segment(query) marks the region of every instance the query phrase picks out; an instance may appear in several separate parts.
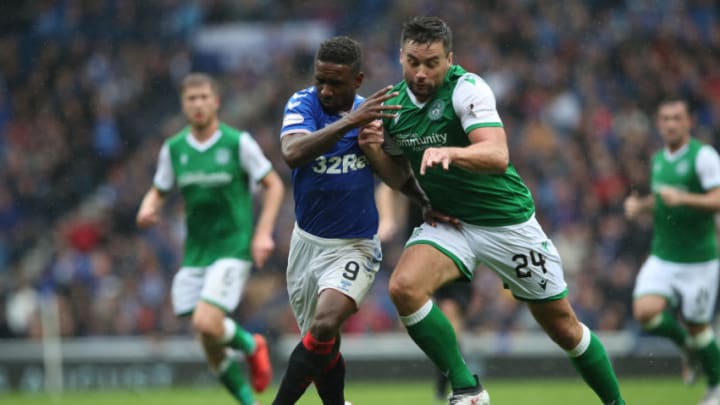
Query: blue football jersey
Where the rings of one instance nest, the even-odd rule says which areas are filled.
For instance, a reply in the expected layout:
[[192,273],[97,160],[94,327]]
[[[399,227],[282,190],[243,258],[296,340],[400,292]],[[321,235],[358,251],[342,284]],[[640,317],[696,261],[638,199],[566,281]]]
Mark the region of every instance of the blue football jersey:
[[[374,198],[374,174],[357,143],[358,129],[353,129],[345,134],[330,151],[318,157],[310,163],[292,170],[292,178],[296,218],[299,228],[316,236],[327,238],[370,238],[377,233],[378,215]],[[286,104],[281,132],[281,137],[287,134],[300,132],[311,133],[340,119],[341,115],[329,115],[323,110],[314,86],[295,93]],[[356,96],[353,108],[363,102],[364,98]]]

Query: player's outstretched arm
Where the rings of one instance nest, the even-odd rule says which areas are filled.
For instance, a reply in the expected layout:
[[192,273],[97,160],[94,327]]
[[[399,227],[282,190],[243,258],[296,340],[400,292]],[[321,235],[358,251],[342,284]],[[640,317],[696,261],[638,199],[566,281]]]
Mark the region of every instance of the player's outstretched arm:
[[165,196],[157,188],[152,186],[145,195],[141,203],[136,219],[137,226],[143,229],[150,227],[158,223],[160,219],[160,215],[159,214],[165,200]]
[[472,145],[464,147],[451,147],[431,148],[425,149],[419,173],[423,176],[428,168],[439,166],[444,170],[448,170],[451,164],[472,172],[494,174],[504,174],[509,164],[509,154],[505,132],[502,127],[482,127],[472,130],[468,135]]
[[379,183],[375,190],[375,198],[379,216],[378,232],[378,236],[382,242],[386,242],[393,238],[399,231],[402,225],[407,221],[408,211],[408,201],[406,201],[402,194],[392,189],[384,183]]
[[670,187],[662,187],[658,192],[664,203],[668,206],[684,206],[714,212],[720,212],[720,186],[703,193],[692,193]]
[[259,182],[264,189],[264,195],[261,212],[255,230],[251,247],[253,259],[256,266],[262,267],[273,252],[275,245],[272,235],[276,222],[279,210],[283,200],[285,187],[279,175],[273,169]]
[[375,120],[363,126],[358,135],[358,143],[360,147],[374,171],[380,179],[391,188],[395,190],[399,190],[406,185],[407,181],[412,175],[411,168],[405,159],[390,156],[383,148],[385,144],[384,131],[381,120]]
[[383,105],[385,101],[397,95],[397,92],[387,93],[393,87],[387,86],[370,96],[354,110],[346,114],[340,119],[326,126],[311,133],[296,132],[284,135],[281,141],[281,150],[284,161],[292,168],[301,167],[311,162],[316,158],[331,149],[348,131],[362,126],[374,120],[394,117],[392,111],[400,109],[400,105]]

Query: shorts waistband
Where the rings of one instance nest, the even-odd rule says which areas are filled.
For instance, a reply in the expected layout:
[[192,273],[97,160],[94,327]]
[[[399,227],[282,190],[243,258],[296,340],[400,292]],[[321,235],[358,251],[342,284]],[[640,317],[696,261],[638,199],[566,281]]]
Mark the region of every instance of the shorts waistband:
[[343,246],[360,241],[371,241],[378,238],[376,235],[373,239],[360,238],[349,238],[345,239],[337,238],[325,238],[314,235],[303,230],[296,223],[293,230],[293,233],[302,239],[308,242],[322,246]]

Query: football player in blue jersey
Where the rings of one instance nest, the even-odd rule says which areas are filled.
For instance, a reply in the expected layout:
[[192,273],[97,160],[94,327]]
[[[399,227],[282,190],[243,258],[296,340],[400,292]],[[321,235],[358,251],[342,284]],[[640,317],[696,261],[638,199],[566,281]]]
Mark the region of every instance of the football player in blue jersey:
[[[295,93],[286,104],[281,132],[282,157],[292,169],[296,222],[292,236],[287,269],[287,286],[291,306],[303,337],[290,356],[289,362],[273,404],[278,405],[294,404],[313,381],[324,405],[345,405],[344,392],[345,365],[340,350],[340,332],[343,322],[356,311],[372,285],[382,257],[380,242],[377,236],[378,215],[374,199],[374,174],[357,142],[359,128],[383,118],[392,118],[397,107],[382,103],[397,93],[388,93],[389,86],[364,99],[355,93],[363,81],[361,48],[352,38],[342,36],[329,39],[321,44],[316,54],[314,70],[315,85]],[[400,190],[428,209],[427,201],[408,168],[384,179],[392,188]]]

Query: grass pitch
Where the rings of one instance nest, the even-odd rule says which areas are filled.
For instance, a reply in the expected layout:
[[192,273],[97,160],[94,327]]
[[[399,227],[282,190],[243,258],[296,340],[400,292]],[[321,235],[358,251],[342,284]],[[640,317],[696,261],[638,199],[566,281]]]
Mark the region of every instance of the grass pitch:
[[[218,384],[218,387],[182,388],[167,390],[85,392],[66,393],[63,397],[50,397],[42,395],[0,394],[0,404],[27,405],[178,405],[237,405]],[[580,379],[565,379],[539,380],[488,380],[483,382],[490,393],[493,405],[598,405],[599,401]],[[437,405],[448,403],[435,400],[432,394],[432,381],[405,383],[349,383],[346,389],[346,398],[355,405]],[[621,380],[622,389],[628,405],[695,405],[704,393],[702,383],[692,387],[683,386],[680,379],[637,378]],[[321,403],[312,386],[297,405],[315,405]],[[270,404],[276,387],[272,387],[258,398],[263,405]]]

